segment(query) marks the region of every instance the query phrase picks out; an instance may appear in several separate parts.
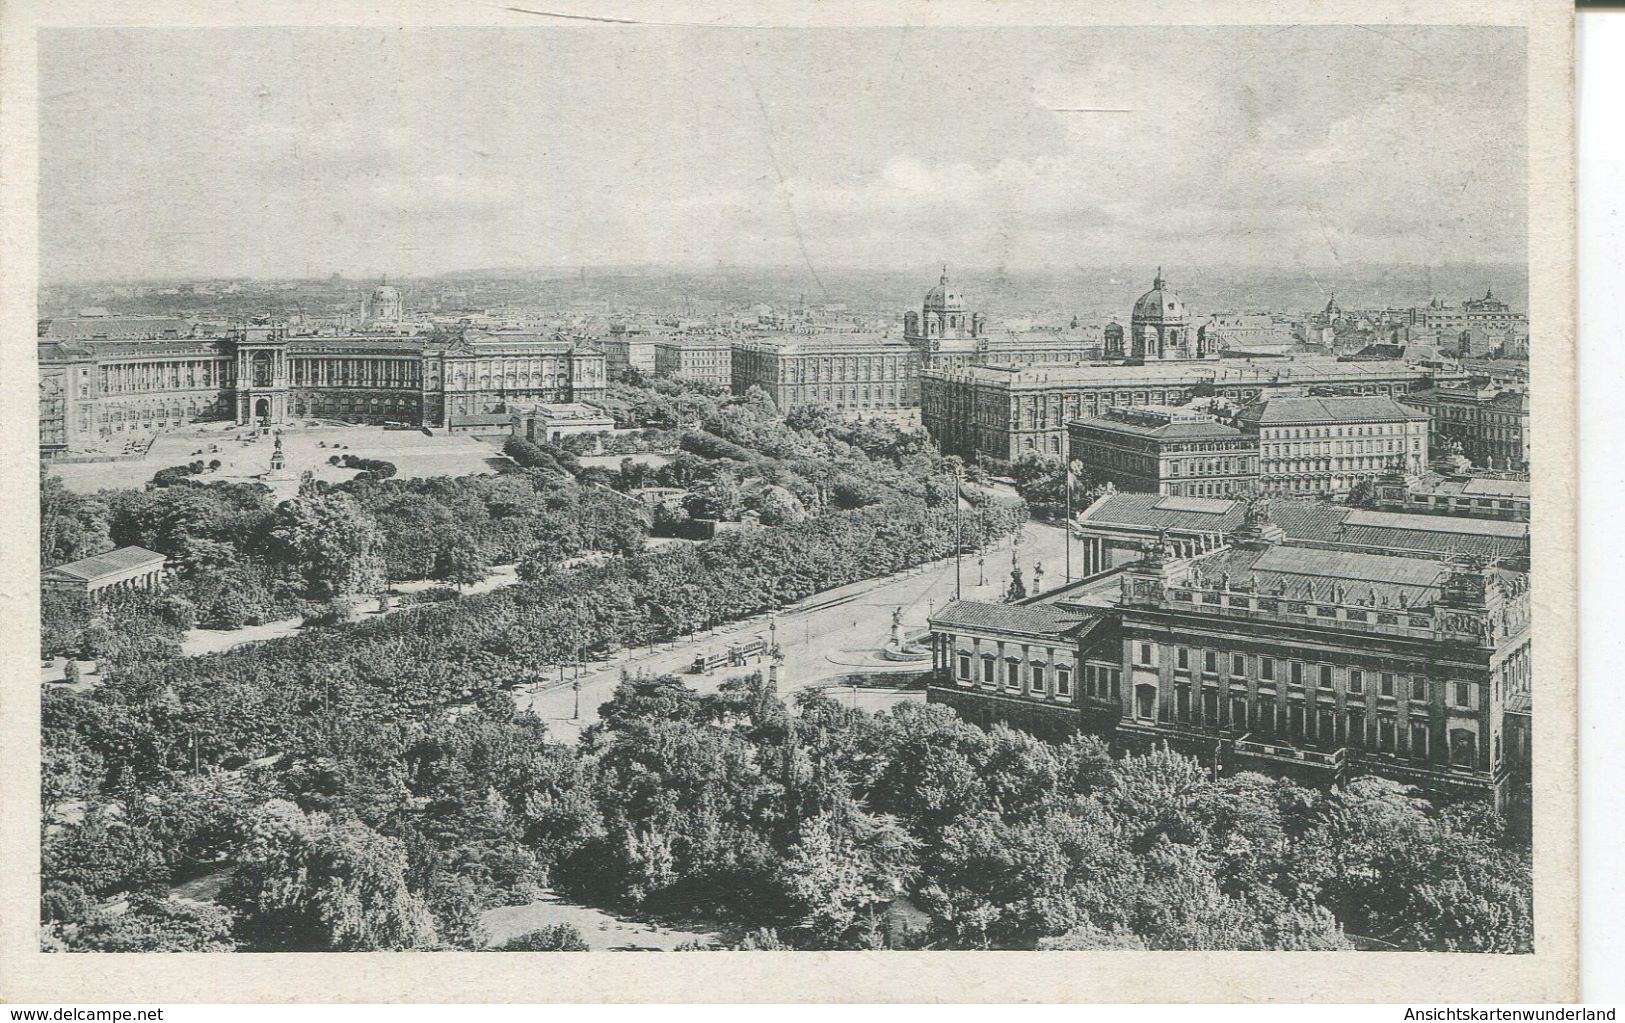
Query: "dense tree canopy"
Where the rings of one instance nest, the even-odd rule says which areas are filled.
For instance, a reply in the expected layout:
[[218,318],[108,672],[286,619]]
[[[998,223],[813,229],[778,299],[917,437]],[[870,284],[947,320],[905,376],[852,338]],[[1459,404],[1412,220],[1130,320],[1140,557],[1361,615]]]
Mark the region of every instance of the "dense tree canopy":
[[[1403,948],[1526,951],[1532,942],[1528,853],[1483,806],[1436,807],[1398,784],[1366,778],[1330,792],[1248,774],[1225,777],[1165,749],[1126,757],[1089,737],[1052,745],[1010,728],[970,726],[945,707],[909,702],[869,715],[806,688],[787,704],[760,675],[740,677],[703,696],[673,677],[626,677],[577,744],[556,743],[536,717],[515,711],[514,689],[540,684],[545,668],[595,649],[667,639],[981,545],[1021,526],[1026,509],[986,502],[955,512],[957,461],[939,457],[919,433],[800,406],[781,419],[765,398],[668,385],[617,388],[645,443],[683,449],[653,471],[655,481],[758,513],[768,528],[727,532],[705,543],[645,547],[651,516],[629,490],[650,473],[583,469],[587,445],[508,445],[519,468],[501,476],[309,484],[279,506],[262,486],[193,483],[80,497],[47,480],[42,490],[42,563],[136,542],[174,557],[179,577],[168,595],[135,594],[98,604],[53,595],[43,606],[44,649],[100,658],[96,687],[42,693],[42,919],[45,947],[69,950],[313,950],[489,947],[482,911],[536,899],[546,888],[603,907],[710,918],[738,948],[1340,948],[1365,939]],[[521,583],[204,656],[178,657],[175,642],[195,618],[223,626],[376,592],[383,579],[433,578],[464,587],[491,564],[519,562]],[[550,927],[505,944],[512,949],[578,949],[580,934]],[[1019,483],[1030,490],[1060,467],[1035,463]]]

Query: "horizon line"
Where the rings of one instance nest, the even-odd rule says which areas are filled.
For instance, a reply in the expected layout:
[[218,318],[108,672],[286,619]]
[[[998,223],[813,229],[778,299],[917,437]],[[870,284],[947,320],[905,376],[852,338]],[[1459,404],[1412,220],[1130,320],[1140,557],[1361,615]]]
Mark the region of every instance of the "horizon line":
[[[560,272],[571,274],[612,271],[655,271],[671,274],[714,274],[735,271],[776,271],[806,274],[808,269],[801,263],[730,263],[703,265],[645,262],[637,263],[567,263],[501,267],[477,267],[406,273],[394,270],[376,273],[347,270],[295,273],[204,273],[151,276],[112,276],[39,279],[40,288],[105,284],[168,284],[201,281],[327,281],[335,277],[360,282],[389,277],[398,281],[427,280],[463,276],[497,276]],[[1490,267],[1513,268],[1528,272],[1529,263],[1505,259],[1463,260],[1424,262],[1409,260],[1350,260],[1331,263],[1164,263],[1177,277],[1182,269],[1209,272],[1227,266],[1241,272],[1285,272],[1308,274],[1329,269],[1376,268],[1409,268],[1438,270],[1456,267]],[[987,275],[1061,275],[1100,272],[1129,275],[1135,271],[1126,264],[1075,265],[1068,267],[1015,267],[951,263],[953,277],[960,274]],[[821,266],[822,273],[894,274],[905,275],[913,272],[909,267],[890,268],[853,264]],[[940,260],[920,264],[940,267]]]

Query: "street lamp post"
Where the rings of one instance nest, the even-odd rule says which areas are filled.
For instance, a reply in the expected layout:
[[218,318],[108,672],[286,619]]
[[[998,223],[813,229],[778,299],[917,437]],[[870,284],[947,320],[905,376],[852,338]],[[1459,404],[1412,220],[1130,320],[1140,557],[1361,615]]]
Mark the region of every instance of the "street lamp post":
[[1073,464],[1069,459],[1064,470],[1065,516],[1064,526],[1065,530],[1065,583],[1070,584],[1072,576],[1071,545]]
[[769,626],[770,637],[769,650],[770,659],[769,676],[769,681],[776,686],[778,679],[778,668],[781,656],[776,640],[776,619],[772,619]]

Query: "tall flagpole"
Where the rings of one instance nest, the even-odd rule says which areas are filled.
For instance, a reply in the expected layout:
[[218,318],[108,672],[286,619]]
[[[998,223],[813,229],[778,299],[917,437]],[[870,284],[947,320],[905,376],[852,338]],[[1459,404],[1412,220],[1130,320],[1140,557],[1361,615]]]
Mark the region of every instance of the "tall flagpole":
[[1063,464],[1063,484],[1065,492],[1065,581],[1068,585],[1071,580],[1071,521],[1072,517],[1071,496],[1071,483],[1072,475],[1070,467],[1070,459]]
[[961,564],[962,544],[960,509],[960,472],[956,467],[955,476],[955,488],[953,504],[954,508],[955,533],[956,545],[955,543],[956,599],[960,599],[962,595]]

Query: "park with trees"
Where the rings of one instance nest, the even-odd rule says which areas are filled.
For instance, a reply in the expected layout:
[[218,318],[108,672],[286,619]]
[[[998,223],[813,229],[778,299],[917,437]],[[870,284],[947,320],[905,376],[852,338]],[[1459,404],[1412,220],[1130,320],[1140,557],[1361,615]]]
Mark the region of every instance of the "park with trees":
[[[625,386],[637,429],[665,430],[676,451],[656,477],[706,500],[703,513],[757,512],[763,526],[698,543],[648,545],[653,515],[633,496],[643,474],[586,468],[566,446],[509,441],[510,473],[409,481],[378,472],[337,485],[310,481],[279,505],[262,486],[172,478],[164,486],[81,495],[42,479],[41,563],[53,564],[131,542],[166,554],[175,568],[170,588],[98,603],[52,595],[42,606],[42,651],[97,658],[98,684],[42,691],[42,947],[62,951],[322,951],[400,949],[580,950],[585,944],[570,928],[545,928],[497,945],[481,923],[486,909],[530,903],[546,891],[616,912],[709,922],[720,947],[819,949],[1394,948],[1518,952],[1532,947],[1528,848],[1484,805],[1435,806],[1392,782],[1363,778],[1329,791],[1249,774],[1226,777],[1166,749],[1127,757],[1088,737],[1051,745],[1008,727],[978,728],[939,705],[905,704],[874,714],[839,705],[817,689],[784,700],[760,674],[743,674],[704,696],[671,676],[627,676],[579,740],[562,743],[513,699],[553,665],[597,649],[663,640],[784,607],[825,590],[942,558],[1014,532],[1027,508],[958,497],[961,468],[917,432],[804,406],[781,415],[765,397]],[[328,611],[376,594],[387,580],[436,579],[455,590],[496,563],[521,564],[518,584],[357,620]],[[291,610],[314,622],[299,634],[211,654],[182,657],[176,639],[194,624],[259,621]]]

